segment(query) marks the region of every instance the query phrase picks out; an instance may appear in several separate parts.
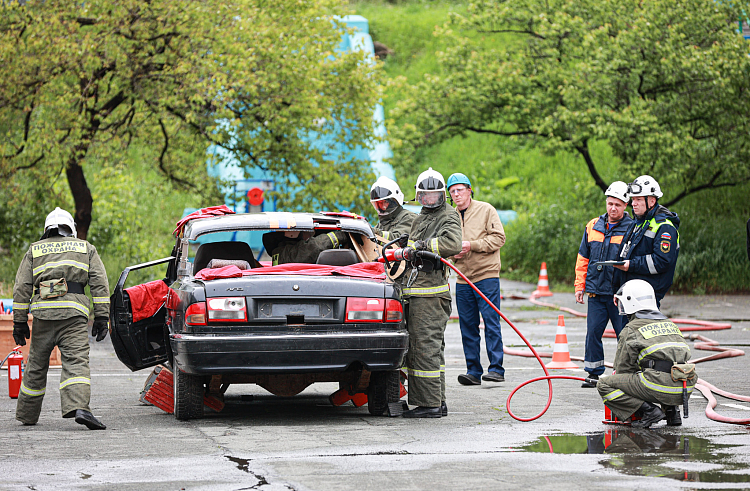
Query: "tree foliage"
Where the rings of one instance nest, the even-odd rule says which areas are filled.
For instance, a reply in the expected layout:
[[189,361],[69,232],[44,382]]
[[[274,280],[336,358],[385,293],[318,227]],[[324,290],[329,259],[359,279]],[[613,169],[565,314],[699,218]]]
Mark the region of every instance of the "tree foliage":
[[419,159],[420,149],[471,132],[526,139],[545,150],[574,152],[581,157],[599,188],[607,189],[590,150],[593,141],[606,141],[623,166],[622,180],[648,173],[660,180],[669,204],[704,189],[733,186],[750,180],[750,46],[737,31],[739,21],[750,8],[746,2],[651,0],[480,0],[472,2],[465,16],[454,14],[450,23],[436,32],[451,41],[451,47],[439,55],[441,69],[408,89],[410,95],[391,114],[400,124],[393,132],[398,165],[410,167]]
[[[33,181],[36,191],[50,189],[64,174],[74,201],[79,235],[86,238],[94,202],[84,172],[84,163],[116,162],[130,144],[152,149],[153,164],[169,181],[200,193],[214,184],[206,180],[205,159],[198,150],[216,144],[230,151],[243,168],[262,167],[283,182],[295,174],[295,191],[281,196],[282,204],[296,205],[315,195],[327,206],[360,201],[357,184],[367,178],[368,167],[355,159],[334,158],[330,147],[357,148],[373,139],[372,109],[379,96],[374,66],[362,53],[334,54],[343,31],[334,14],[341,14],[337,0],[88,0],[84,2],[38,1],[0,3],[0,176],[10,187]],[[311,145],[308,134],[326,135],[329,146]]]

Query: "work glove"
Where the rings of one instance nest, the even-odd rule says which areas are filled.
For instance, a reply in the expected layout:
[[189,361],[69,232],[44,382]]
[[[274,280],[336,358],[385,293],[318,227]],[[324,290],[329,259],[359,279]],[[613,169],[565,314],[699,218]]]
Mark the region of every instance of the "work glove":
[[94,321],[92,328],[92,336],[95,336],[97,342],[102,341],[106,337],[108,330],[108,319],[105,317],[97,317]]
[[417,251],[420,251],[429,250],[429,246],[427,241],[421,240],[417,240],[414,244],[413,248]]
[[30,339],[30,330],[28,324],[23,322],[14,322],[13,333],[13,338],[17,345],[22,346],[26,346],[26,339]]
[[398,238],[398,242],[397,243],[400,248],[404,248],[408,246],[408,241],[409,235],[407,234],[403,234]]

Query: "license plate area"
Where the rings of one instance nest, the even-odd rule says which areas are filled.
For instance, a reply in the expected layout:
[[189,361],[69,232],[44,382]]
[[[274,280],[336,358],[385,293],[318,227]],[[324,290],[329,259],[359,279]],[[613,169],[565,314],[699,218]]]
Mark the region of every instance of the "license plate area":
[[249,298],[248,313],[253,321],[263,323],[288,323],[291,318],[297,324],[343,322],[343,312],[345,308],[345,299],[331,298],[292,298],[285,297],[281,298]]

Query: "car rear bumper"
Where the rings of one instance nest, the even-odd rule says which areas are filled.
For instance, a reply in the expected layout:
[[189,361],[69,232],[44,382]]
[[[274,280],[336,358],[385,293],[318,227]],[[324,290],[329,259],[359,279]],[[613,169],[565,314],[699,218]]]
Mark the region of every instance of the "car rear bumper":
[[408,332],[399,330],[393,332],[281,333],[241,334],[173,334],[169,338],[175,359],[183,371],[194,374],[248,373],[301,373],[344,370],[353,363],[359,362],[372,371],[400,368],[408,346]]

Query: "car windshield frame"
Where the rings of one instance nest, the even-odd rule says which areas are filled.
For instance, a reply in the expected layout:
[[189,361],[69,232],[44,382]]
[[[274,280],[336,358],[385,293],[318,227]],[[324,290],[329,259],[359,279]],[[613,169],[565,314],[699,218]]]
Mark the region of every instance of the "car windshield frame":
[[220,232],[249,231],[277,231],[290,230],[305,232],[313,232],[321,230],[338,230],[366,235],[371,240],[375,238],[372,229],[366,220],[341,216],[315,213],[289,212],[259,212],[261,213],[231,214],[192,220],[186,224],[182,238],[191,241],[195,241],[202,235]]

